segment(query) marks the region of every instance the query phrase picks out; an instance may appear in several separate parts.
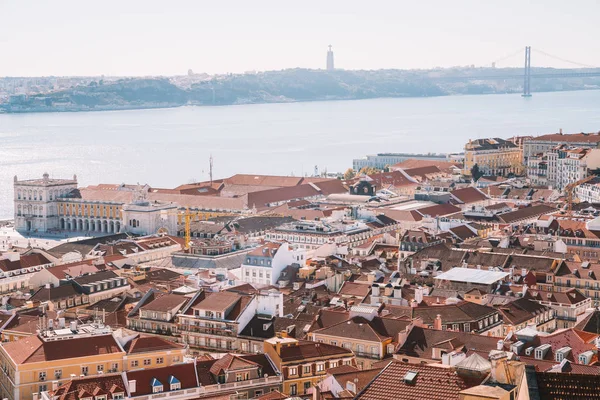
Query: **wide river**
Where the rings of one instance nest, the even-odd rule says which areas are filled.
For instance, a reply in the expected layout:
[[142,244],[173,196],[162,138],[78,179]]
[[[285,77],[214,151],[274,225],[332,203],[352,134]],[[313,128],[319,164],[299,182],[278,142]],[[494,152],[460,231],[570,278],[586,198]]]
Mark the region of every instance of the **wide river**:
[[352,165],[352,159],[379,152],[460,152],[469,138],[535,135],[553,132],[600,131],[600,91],[573,92],[537,93],[531,98],[523,98],[518,95],[456,96],[451,97],[386,99],[213,107],[200,107],[104,112],[17,114],[0,114],[0,219],[12,217],[13,178],[16,174],[20,179],[41,177],[46,170],[52,177],[71,177],[76,173],[81,185],[104,183],[147,183],[155,187],[172,187],[195,180],[208,180],[209,156],[214,155],[214,178],[243,173],[311,175],[315,166],[330,171],[343,171]]

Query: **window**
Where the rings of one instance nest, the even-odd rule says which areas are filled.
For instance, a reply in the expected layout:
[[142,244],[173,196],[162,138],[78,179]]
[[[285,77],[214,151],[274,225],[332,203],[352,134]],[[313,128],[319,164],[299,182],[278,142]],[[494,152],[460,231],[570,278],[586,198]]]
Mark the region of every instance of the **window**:
[[309,390],[311,386],[311,382],[304,382],[304,394],[306,394],[308,390]]
[[163,386],[161,385],[155,385],[157,386],[153,386],[153,393],[161,393],[163,390]]
[[81,369],[81,374],[85,375],[89,375],[88,374],[89,371],[88,366],[82,366]]
[[151,359],[144,359],[143,361],[143,365],[146,366],[152,365],[151,364]]
[[453,324],[452,327],[453,330],[458,331],[459,331],[460,327],[459,328],[459,324]]
[[329,343],[331,343],[331,345],[337,346],[337,341],[333,340]]
[[46,379],[46,372],[44,371],[40,372],[39,373],[39,381],[45,381]]
[[289,367],[288,371],[288,375],[297,375],[297,368],[295,367]]
[[138,367],[139,363],[138,360],[132,360],[131,363],[131,367]]
[[114,393],[112,398],[114,399],[112,400],[123,400],[124,398],[124,393]]
[[290,395],[294,396],[297,395],[297,384],[291,384],[290,387]]
[[118,363],[112,363],[111,365],[111,369],[113,372],[117,372],[119,368],[119,367]]
[[104,365],[100,364],[98,365],[97,366],[97,371],[99,372],[103,372],[104,370]]
[[56,379],[61,379],[62,377],[62,370],[58,369],[59,370],[55,370],[54,375]]
[[470,332],[470,325],[469,323],[465,323],[464,326],[464,331],[466,332]]
[[303,374],[310,374],[311,372],[311,366],[309,365],[305,365],[303,368]]
[[38,391],[39,393],[47,391],[47,385],[45,384],[41,385],[39,385],[39,389]]
[[325,370],[325,366],[324,363],[318,363],[316,368],[317,372],[323,372]]
[[157,357],[156,362],[158,364],[162,364],[164,361],[163,357]]
[[338,366],[338,362],[336,361],[331,361],[330,364],[330,368],[336,368]]

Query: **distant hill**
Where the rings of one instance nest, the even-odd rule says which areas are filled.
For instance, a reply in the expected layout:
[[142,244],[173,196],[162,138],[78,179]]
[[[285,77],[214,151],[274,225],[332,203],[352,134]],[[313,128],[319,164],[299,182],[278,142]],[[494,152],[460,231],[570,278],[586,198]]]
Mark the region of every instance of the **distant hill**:
[[[108,83],[93,82],[86,86],[77,86],[68,90],[44,94],[11,96],[7,102],[0,104],[0,112],[86,111],[170,107],[186,105],[223,105],[286,102],[362,99],[389,97],[419,97],[470,94],[512,93],[521,91],[522,78],[520,69],[466,68],[422,71],[391,70],[359,71],[338,70],[334,71],[295,69],[248,74],[218,76],[184,88],[175,84],[176,80],[165,78],[130,78]],[[553,79],[532,81],[532,91],[576,90],[600,88],[600,78]],[[471,77],[467,80],[459,81],[445,78],[454,74]],[[511,76],[507,79],[485,80],[491,74]]]

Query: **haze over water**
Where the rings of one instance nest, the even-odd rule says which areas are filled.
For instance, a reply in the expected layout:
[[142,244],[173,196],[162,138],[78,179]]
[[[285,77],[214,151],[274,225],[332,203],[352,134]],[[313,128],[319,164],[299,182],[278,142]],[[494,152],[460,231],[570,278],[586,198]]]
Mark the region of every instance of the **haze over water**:
[[536,93],[529,100],[514,95],[462,96],[273,104],[215,107],[186,107],[170,109],[75,113],[0,114],[0,219],[13,218],[13,176],[18,175],[20,179],[41,177],[46,170],[52,177],[65,178],[77,174],[81,186],[100,183],[147,183],[154,187],[172,187],[195,180],[207,180],[210,154],[214,159],[214,178],[220,178],[239,173],[311,175],[318,164],[320,170],[343,171],[352,166],[352,159],[379,152],[460,152],[469,138],[494,137],[506,138],[515,135],[537,135],[558,131],[561,127],[565,133],[600,131],[600,91]]

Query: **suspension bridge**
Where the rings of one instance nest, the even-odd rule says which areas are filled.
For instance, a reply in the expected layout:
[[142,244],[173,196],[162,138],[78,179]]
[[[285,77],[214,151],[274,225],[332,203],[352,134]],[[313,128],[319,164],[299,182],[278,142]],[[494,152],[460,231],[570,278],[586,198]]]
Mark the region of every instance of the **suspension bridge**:
[[[573,78],[600,77],[600,67],[594,66],[572,61],[556,56],[550,54],[541,50],[533,50],[537,53],[562,62],[576,66],[577,68],[556,69],[552,68],[551,71],[540,71],[532,73],[531,60],[531,56],[532,50],[531,46],[525,46],[524,68],[520,73],[518,70],[510,71],[499,71],[499,73],[494,73],[478,75],[454,75],[430,76],[429,79],[436,80],[457,82],[477,80],[492,80],[523,79],[523,90],[522,97],[531,97],[531,79]],[[522,54],[523,50],[520,49],[491,63],[493,69],[496,64],[517,55]]]

